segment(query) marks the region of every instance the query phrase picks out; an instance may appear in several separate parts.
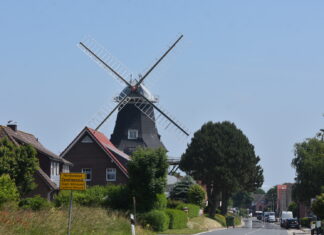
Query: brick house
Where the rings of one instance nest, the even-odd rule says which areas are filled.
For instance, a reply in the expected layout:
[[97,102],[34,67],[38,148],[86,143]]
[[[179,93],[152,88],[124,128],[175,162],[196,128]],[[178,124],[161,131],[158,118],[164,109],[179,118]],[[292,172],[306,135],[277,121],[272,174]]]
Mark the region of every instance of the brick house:
[[38,140],[34,135],[18,130],[16,124],[9,124],[5,126],[0,125],[0,139],[6,137],[13,143],[18,146],[21,145],[31,145],[36,149],[37,153],[36,157],[38,158],[39,162],[39,167],[36,171],[34,176],[37,187],[31,192],[26,196],[32,196],[39,195],[49,200],[53,198],[53,195],[57,193],[59,188],[59,174],[62,172],[69,172],[69,169],[72,165],[72,163],[64,159],[53,153],[44,147]]
[[87,127],[85,127],[61,154],[61,157],[73,163],[73,167],[71,168],[71,172],[81,172],[87,174],[86,179],[89,186],[95,185],[118,184],[125,184],[128,180],[127,162],[130,160],[129,156],[120,150],[116,148],[104,134]]

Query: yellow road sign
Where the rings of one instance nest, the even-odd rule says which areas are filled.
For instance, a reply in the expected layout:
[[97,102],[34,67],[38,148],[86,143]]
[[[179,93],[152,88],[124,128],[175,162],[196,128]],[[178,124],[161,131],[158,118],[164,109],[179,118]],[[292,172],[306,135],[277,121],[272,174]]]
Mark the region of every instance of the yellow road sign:
[[60,176],[60,190],[85,190],[86,188],[86,183],[85,178],[86,180],[86,174],[82,173],[61,173]]

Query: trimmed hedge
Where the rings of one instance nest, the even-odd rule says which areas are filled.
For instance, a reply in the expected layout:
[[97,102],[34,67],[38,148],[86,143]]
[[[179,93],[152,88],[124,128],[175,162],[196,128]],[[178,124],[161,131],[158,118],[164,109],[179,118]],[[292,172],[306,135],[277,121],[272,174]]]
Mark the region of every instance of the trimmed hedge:
[[241,217],[239,216],[235,216],[234,218],[234,222],[235,226],[241,225]]
[[179,229],[186,228],[187,226],[187,214],[183,211],[175,209],[166,209],[165,211],[166,213],[169,217],[170,218],[169,229]]
[[311,226],[311,218],[307,217],[302,217],[304,218],[301,218],[300,222],[302,227],[306,227],[310,228]]
[[164,231],[169,228],[169,224],[170,220],[169,216],[163,211],[159,210],[153,210],[144,214],[140,217],[143,225],[146,226],[147,224],[155,231],[161,232]]
[[[131,203],[130,194],[127,186],[121,185],[108,185],[106,186],[94,186],[90,187],[83,191],[77,191],[73,192],[73,202],[80,205],[84,206],[93,207],[98,207],[102,206],[120,210],[126,210],[130,208]],[[54,204],[56,207],[67,206],[69,203],[70,191],[62,190],[59,194],[55,196],[54,200]]]
[[183,202],[181,201],[168,199],[167,204],[167,208],[175,209],[176,208],[181,204],[183,204]]
[[156,201],[154,203],[153,208],[157,210],[163,210],[167,208],[167,199],[165,194],[164,193],[162,194],[157,194],[156,197]]
[[182,203],[183,204],[179,204],[176,208],[176,209],[181,210],[185,209],[183,208],[188,208],[188,216],[189,218],[193,218],[199,216],[200,207],[196,205],[192,204],[188,204]]
[[215,220],[220,223],[223,227],[226,227],[226,220],[225,216],[224,216],[220,214],[216,214],[215,216]]

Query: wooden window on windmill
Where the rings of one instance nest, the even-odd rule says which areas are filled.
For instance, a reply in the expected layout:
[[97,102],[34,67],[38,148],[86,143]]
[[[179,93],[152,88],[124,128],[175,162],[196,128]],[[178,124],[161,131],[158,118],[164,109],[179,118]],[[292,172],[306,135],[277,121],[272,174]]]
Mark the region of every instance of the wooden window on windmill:
[[90,168],[82,168],[82,171],[81,172],[85,174],[86,174],[86,181],[91,181],[92,179],[92,169]]
[[116,168],[106,168],[106,180],[109,181],[116,181]]
[[81,141],[81,143],[93,143],[93,141],[87,134]]
[[129,129],[128,132],[128,139],[137,139],[138,137],[138,130],[136,129]]

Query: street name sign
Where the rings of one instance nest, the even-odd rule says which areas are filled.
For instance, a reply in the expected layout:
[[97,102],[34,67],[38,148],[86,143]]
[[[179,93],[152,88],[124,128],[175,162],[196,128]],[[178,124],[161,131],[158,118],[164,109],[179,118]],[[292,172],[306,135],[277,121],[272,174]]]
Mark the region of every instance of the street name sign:
[[61,173],[60,176],[60,190],[85,190],[86,188],[86,183],[85,178],[86,180],[86,174],[82,173]]

